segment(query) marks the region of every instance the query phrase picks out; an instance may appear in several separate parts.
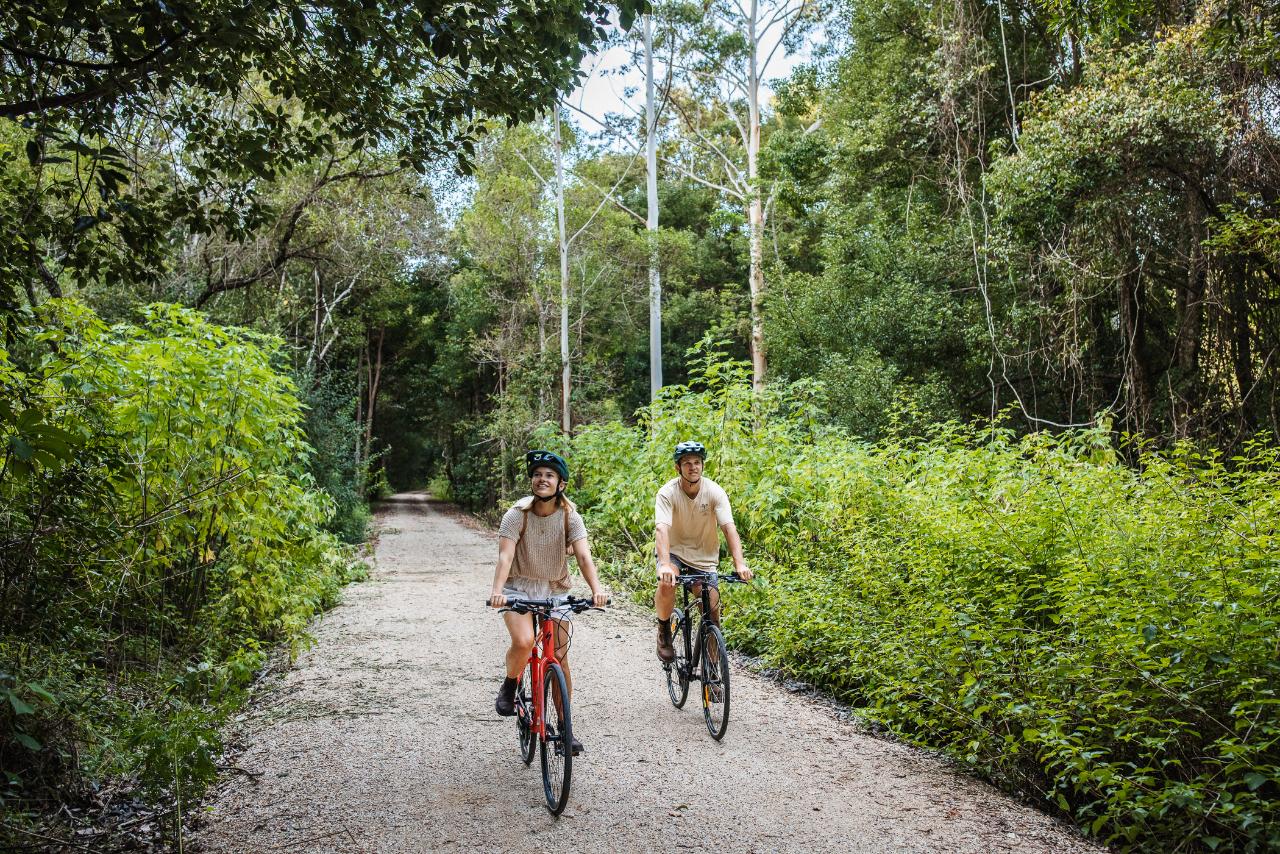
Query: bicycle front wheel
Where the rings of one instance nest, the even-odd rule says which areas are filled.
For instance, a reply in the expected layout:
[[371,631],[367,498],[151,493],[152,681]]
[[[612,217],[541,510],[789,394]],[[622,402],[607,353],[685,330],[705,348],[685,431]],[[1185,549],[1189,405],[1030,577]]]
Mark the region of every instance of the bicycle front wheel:
[[684,613],[676,608],[671,619],[673,644],[676,651],[676,657],[674,661],[663,666],[670,700],[677,709],[682,708],[686,700],[689,686],[688,633]]
[[563,671],[558,664],[553,663],[548,666],[543,687],[544,734],[540,742],[541,765],[547,809],[557,817],[567,804],[570,787],[572,766],[572,729],[569,697]]
[[537,740],[533,731],[533,715],[534,711],[533,696],[531,688],[533,675],[532,665],[527,665],[519,679],[516,690],[516,706],[520,753],[524,765],[530,765],[535,755]]
[[702,661],[702,698],[705,723],[712,738],[718,741],[723,738],[728,726],[730,702],[730,674],[726,645],[720,628],[713,624],[707,626],[703,638]]

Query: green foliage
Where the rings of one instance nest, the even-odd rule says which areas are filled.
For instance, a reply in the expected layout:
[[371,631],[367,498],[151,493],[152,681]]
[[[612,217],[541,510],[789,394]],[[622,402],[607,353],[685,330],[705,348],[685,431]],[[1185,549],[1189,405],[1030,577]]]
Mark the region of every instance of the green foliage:
[[728,490],[751,563],[764,580],[728,594],[727,627],[734,642],[849,702],[909,741],[944,750],[970,767],[1071,816],[1085,831],[1125,850],[1164,851],[1178,848],[1259,851],[1280,845],[1280,669],[1275,658],[1280,584],[1280,449],[1257,441],[1231,459],[1184,444],[1162,454],[1136,443],[1126,449],[1139,463],[1125,466],[1106,429],[1017,437],[1010,430],[941,424],[919,439],[891,435],[875,443],[857,442],[820,426],[821,395],[808,386],[780,387],[753,401],[746,367],[706,350],[697,387],[668,389],[634,428],[615,423],[589,426],[572,443],[570,462],[582,481],[574,496],[581,502],[598,550],[620,556],[622,582],[651,586],[652,519],[650,497],[672,473],[668,450],[678,438],[696,437],[709,445],[708,474]]
[[302,409],[291,381],[277,367],[277,342],[261,335],[215,326],[189,310],[159,303],[144,310],[139,324],[108,326],[77,302],[54,300],[39,307],[13,355],[0,350],[0,614],[0,699],[0,753],[12,794],[50,786],[74,792],[79,775],[130,774],[154,789],[177,786],[188,793],[213,779],[218,725],[262,662],[266,643],[301,643],[308,618],[336,601],[339,587],[355,574],[349,554],[325,530],[334,506],[306,472],[311,451],[302,438]]
[[325,527],[347,543],[364,542],[371,516],[362,486],[368,482],[367,462],[357,463],[355,452],[362,440],[361,425],[354,420],[351,404],[352,390],[346,387],[340,378],[331,373],[317,376],[304,376],[299,384],[305,392],[304,401],[306,405],[304,428],[308,443],[313,450],[308,459],[308,470],[316,486],[334,501],[333,512]]

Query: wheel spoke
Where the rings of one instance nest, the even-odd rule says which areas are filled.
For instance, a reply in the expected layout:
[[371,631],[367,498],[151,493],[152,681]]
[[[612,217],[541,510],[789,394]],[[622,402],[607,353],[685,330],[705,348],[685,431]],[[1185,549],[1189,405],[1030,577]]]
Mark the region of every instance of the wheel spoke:
[[672,626],[672,638],[676,653],[675,661],[664,666],[669,697],[676,708],[682,708],[688,695],[689,679],[688,660],[686,644],[686,625],[683,613],[678,609],[673,613]]
[[572,771],[572,716],[563,673],[558,665],[552,664],[547,670],[543,688],[543,713],[546,719],[545,734],[541,741],[540,754],[545,796],[548,809],[555,815],[559,815],[567,803]]
[[702,701],[707,729],[715,740],[721,739],[727,729],[730,699],[730,681],[728,657],[722,634],[718,626],[710,625],[703,639],[702,682]]

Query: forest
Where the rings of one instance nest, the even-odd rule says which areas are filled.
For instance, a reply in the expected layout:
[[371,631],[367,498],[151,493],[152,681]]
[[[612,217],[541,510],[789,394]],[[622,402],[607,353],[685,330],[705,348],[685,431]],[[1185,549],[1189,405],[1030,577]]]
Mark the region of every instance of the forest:
[[[563,452],[604,573],[643,602],[652,593],[652,494],[671,474],[670,447],[688,437],[708,444],[708,474],[728,489],[758,585],[733,593],[724,619],[736,646],[849,704],[891,736],[939,751],[1119,851],[1266,851],[1280,846],[1280,7],[1260,0],[800,0],[231,3],[224,0],[11,2],[0,13],[0,783],[0,842],[28,846],[72,834],[71,813],[103,813],[111,797],[161,805],[173,823],[225,769],[220,731],[264,666],[307,645],[307,623],[364,574],[373,500],[422,488],[483,516],[524,492],[522,454],[534,445]],[[574,91],[601,50],[615,57],[616,108],[595,113]]]

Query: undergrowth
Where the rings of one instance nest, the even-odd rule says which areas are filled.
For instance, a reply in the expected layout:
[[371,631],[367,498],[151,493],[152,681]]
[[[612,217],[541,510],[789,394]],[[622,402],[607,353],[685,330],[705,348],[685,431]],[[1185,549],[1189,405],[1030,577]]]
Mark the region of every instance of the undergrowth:
[[708,475],[727,488],[758,583],[727,591],[726,627],[733,643],[856,706],[906,740],[942,750],[981,774],[1072,818],[1085,832],[1126,851],[1260,851],[1280,848],[1280,556],[1280,469],[1276,445],[1256,441],[1230,460],[1186,445],[1158,451],[1100,429],[1017,437],[1010,430],[941,425],[922,438],[895,437],[862,443],[820,425],[821,390],[808,384],[775,389],[753,398],[746,366],[705,354],[698,388],[668,388],[632,428],[618,422],[589,426],[566,448],[595,545],[619,579],[647,600],[653,589],[652,495],[674,472],[669,454],[676,441],[695,437],[709,445]]
[[363,572],[354,552],[326,530],[335,504],[311,479],[298,392],[278,363],[276,340],[208,323],[194,312],[162,304],[147,309],[139,325],[106,326],[92,312],[69,300],[43,304],[8,350],[0,349],[0,745],[0,805],[6,815],[0,841],[30,845],[32,838],[23,834],[60,805],[87,801],[111,781],[125,781],[143,797],[178,804],[195,797],[216,777],[220,725],[240,701],[273,644],[303,645],[308,618],[336,602],[340,586]]

